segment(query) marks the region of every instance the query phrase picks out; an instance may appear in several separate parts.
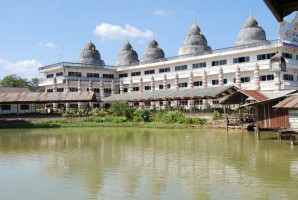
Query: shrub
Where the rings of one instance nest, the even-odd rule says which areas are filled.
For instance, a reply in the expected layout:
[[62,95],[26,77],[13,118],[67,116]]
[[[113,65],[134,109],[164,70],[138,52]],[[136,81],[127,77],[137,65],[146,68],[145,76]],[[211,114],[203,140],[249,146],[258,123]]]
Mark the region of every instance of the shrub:
[[213,114],[213,120],[217,120],[222,119],[222,117],[221,113],[217,112],[219,111],[214,111]]
[[109,113],[114,116],[123,116],[123,110],[128,109],[126,108],[130,108],[129,107],[126,103],[118,101],[114,101],[110,103],[112,104],[111,105],[109,109],[108,110]]
[[137,110],[134,112],[134,116],[133,120],[138,122],[142,121],[143,122],[149,122],[150,120],[150,111],[147,109],[140,109],[142,110]]
[[181,112],[182,111],[169,111],[165,113],[164,113],[162,117],[162,122],[167,123],[174,123],[179,121],[179,118],[181,122],[183,120],[182,118],[184,117]]
[[103,117],[107,115],[107,111],[106,113],[103,109],[94,108],[93,110],[92,108],[91,115],[94,116],[98,116]]
[[134,116],[135,109],[134,108],[126,107],[128,108],[124,108],[122,112],[122,116],[126,117],[128,121],[129,119],[129,121],[133,120]]
[[127,118],[125,117],[118,117],[112,116],[108,116],[104,118],[103,119],[104,122],[117,123],[123,123],[127,121]]

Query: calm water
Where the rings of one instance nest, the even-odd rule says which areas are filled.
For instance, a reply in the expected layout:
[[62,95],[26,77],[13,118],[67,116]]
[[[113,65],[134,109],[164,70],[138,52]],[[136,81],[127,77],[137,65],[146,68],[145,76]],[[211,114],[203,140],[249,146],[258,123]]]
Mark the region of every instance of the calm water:
[[173,200],[214,199],[298,199],[298,146],[291,147],[288,141],[279,141],[268,138],[275,135],[269,134],[263,135],[263,140],[258,141],[253,133],[237,131],[213,130],[180,130],[113,128],[70,128],[66,129],[36,129],[14,130],[0,130],[0,200],[17,200],[22,199],[35,200],[60,200],[92,199],[121,200],[125,199],[158,200],[162,199]]

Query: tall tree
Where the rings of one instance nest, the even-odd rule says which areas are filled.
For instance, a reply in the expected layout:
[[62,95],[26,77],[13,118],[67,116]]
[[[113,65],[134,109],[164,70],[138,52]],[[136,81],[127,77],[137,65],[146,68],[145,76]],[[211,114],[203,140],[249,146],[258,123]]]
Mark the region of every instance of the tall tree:
[[31,92],[42,92],[43,90],[43,89],[38,87],[39,81],[39,79],[37,78],[32,78],[31,81],[28,80],[20,77],[15,74],[10,75],[6,76],[1,80],[0,81],[0,85],[6,87],[28,87]]

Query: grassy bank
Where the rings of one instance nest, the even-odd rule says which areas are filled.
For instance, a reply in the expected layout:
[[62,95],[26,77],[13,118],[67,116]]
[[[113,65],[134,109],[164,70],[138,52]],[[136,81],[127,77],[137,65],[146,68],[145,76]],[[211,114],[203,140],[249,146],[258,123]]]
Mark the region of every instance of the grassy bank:
[[86,118],[74,119],[56,118],[58,119],[52,120],[29,120],[25,119],[11,120],[0,120],[0,129],[24,128],[48,128],[71,127],[126,127],[149,128],[188,128],[201,127],[201,125],[187,124],[174,123],[168,124],[160,122],[119,122],[121,123],[115,122],[94,122],[86,120]]

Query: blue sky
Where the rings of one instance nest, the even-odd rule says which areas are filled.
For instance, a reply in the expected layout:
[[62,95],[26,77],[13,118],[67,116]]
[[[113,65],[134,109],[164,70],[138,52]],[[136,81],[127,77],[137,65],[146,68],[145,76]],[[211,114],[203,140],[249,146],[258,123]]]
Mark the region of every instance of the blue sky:
[[127,38],[141,59],[146,48],[153,35],[160,47],[164,50],[166,57],[176,56],[194,20],[196,20],[212,49],[218,49],[232,46],[235,41],[240,30],[251,12],[266,32],[268,39],[278,39],[278,23],[262,0],[210,0],[206,1],[200,0],[111,0],[104,1],[100,0],[0,0],[0,79],[9,74],[16,74],[24,78],[41,77],[37,70],[38,67],[53,64],[60,61],[75,62],[79,59],[80,54],[86,43],[91,39],[101,54],[102,58],[107,65],[113,65]]

